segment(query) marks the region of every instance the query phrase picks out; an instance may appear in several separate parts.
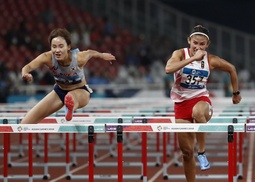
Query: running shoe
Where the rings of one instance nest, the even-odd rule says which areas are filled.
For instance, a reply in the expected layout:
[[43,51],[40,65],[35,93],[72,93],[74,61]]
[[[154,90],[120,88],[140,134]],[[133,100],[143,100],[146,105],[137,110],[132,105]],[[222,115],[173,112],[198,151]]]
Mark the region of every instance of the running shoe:
[[72,120],[73,115],[74,101],[71,95],[69,94],[68,93],[65,97],[64,102],[67,109],[65,115],[66,120],[68,121]]
[[209,163],[205,154],[201,155],[198,155],[197,158],[200,164],[200,167],[202,171],[206,170],[210,168],[210,163]]

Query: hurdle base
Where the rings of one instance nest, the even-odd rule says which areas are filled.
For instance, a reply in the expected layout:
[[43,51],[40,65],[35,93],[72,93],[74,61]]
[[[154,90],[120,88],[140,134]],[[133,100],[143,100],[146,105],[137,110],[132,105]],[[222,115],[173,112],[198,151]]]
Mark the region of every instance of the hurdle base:
[[[217,166],[221,167],[228,166],[228,163],[226,162],[210,162],[211,166]],[[177,166],[182,166],[184,165],[180,162],[176,162],[175,161],[174,166],[179,167]],[[199,163],[197,162],[196,161],[196,166],[199,167]]]
[[[93,166],[98,167],[116,167],[119,165],[115,162],[97,162],[93,164],[95,165]],[[123,166],[128,167],[142,167],[143,164],[140,162],[123,162]],[[160,163],[151,162],[147,162],[147,166],[157,167],[160,166]]]
[[0,179],[16,180],[27,180],[31,178],[34,179],[39,179],[41,180],[47,177],[48,180],[50,177],[50,175],[48,174],[46,175],[33,175],[32,177],[27,175],[9,175],[6,177],[5,177],[2,175],[0,175]]
[[242,180],[243,178],[242,174],[241,176],[240,174],[237,178],[238,180]]
[[[102,174],[100,175],[94,175],[94,180],[116,180],[118,179],[118,175],[112,175]],[[89,176],[87,175],[70,175],[66,176],[66,179],[71,180],[88,180],[89,178]],[[144,178],[145,180],[146,178],[146,177],[139,175],[123,175],[123,179],[128,180],[140,180]]]
[[[208,175],[196,175],[196,179],[199,180],[221,180],[228,179],[228,175],[226,174],[212,174]],[[164,180],[173,179],[180,180],[184,180],[186,179],[184,175],[164,175],[163,178]]]
[[50,179],[50,175],[48,174],[43,176],[43,180],[46,180]]

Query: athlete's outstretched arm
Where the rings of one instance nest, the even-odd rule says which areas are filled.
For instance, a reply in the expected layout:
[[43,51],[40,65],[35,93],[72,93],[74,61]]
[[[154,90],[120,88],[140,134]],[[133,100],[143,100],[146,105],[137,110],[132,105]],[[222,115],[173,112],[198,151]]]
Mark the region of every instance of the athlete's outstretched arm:
[[82,60],[83,65],[85,65],[89,60],[93,58],[105,60],[110,62],[111,64],[111,61],[115,61],[116,60],[115,56],[110,53],[101,53],[97,51],[93,50],[88,50],[86,51],[82,51],[81,54],[77,55],[79,56],[78,60]]

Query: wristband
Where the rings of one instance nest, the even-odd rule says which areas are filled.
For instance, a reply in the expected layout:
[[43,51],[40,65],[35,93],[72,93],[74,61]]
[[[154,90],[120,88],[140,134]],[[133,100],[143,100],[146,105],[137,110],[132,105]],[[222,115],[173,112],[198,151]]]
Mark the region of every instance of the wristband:
[[232,93],[235,97],[236,96],[240,94],[240,91],[236,91]]

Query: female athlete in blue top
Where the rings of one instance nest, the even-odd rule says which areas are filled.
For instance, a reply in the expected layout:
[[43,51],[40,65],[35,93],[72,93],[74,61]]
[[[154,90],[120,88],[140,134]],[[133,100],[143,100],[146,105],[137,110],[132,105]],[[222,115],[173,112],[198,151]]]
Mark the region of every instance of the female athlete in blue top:
[[78,49],[71,50],[71,34],[65,29],[59,28],[52,30],[49,36],[49,42],[52,50],[41,54],[29,63],[22,68],[22,78],[26,81],[30,82],[34,79],[30,72],[44,65],[46,65],[51,71],[54,77],[55,81],[54,89],[48,94],[28,112],[21,122],[22,124],[37,123],[46,117],[59,110],[64,106],[66,107],[66,113],[65,117],[68,122],[72,119],[73,113],[76,109],[86,106],[88,104],[92,90],[88,86],[86,82],[83,68],[90,59],[94,58],[101,59],[110,62],[116,60],[112,54],[108,53],[101,53],[94,50],[79,51]]

